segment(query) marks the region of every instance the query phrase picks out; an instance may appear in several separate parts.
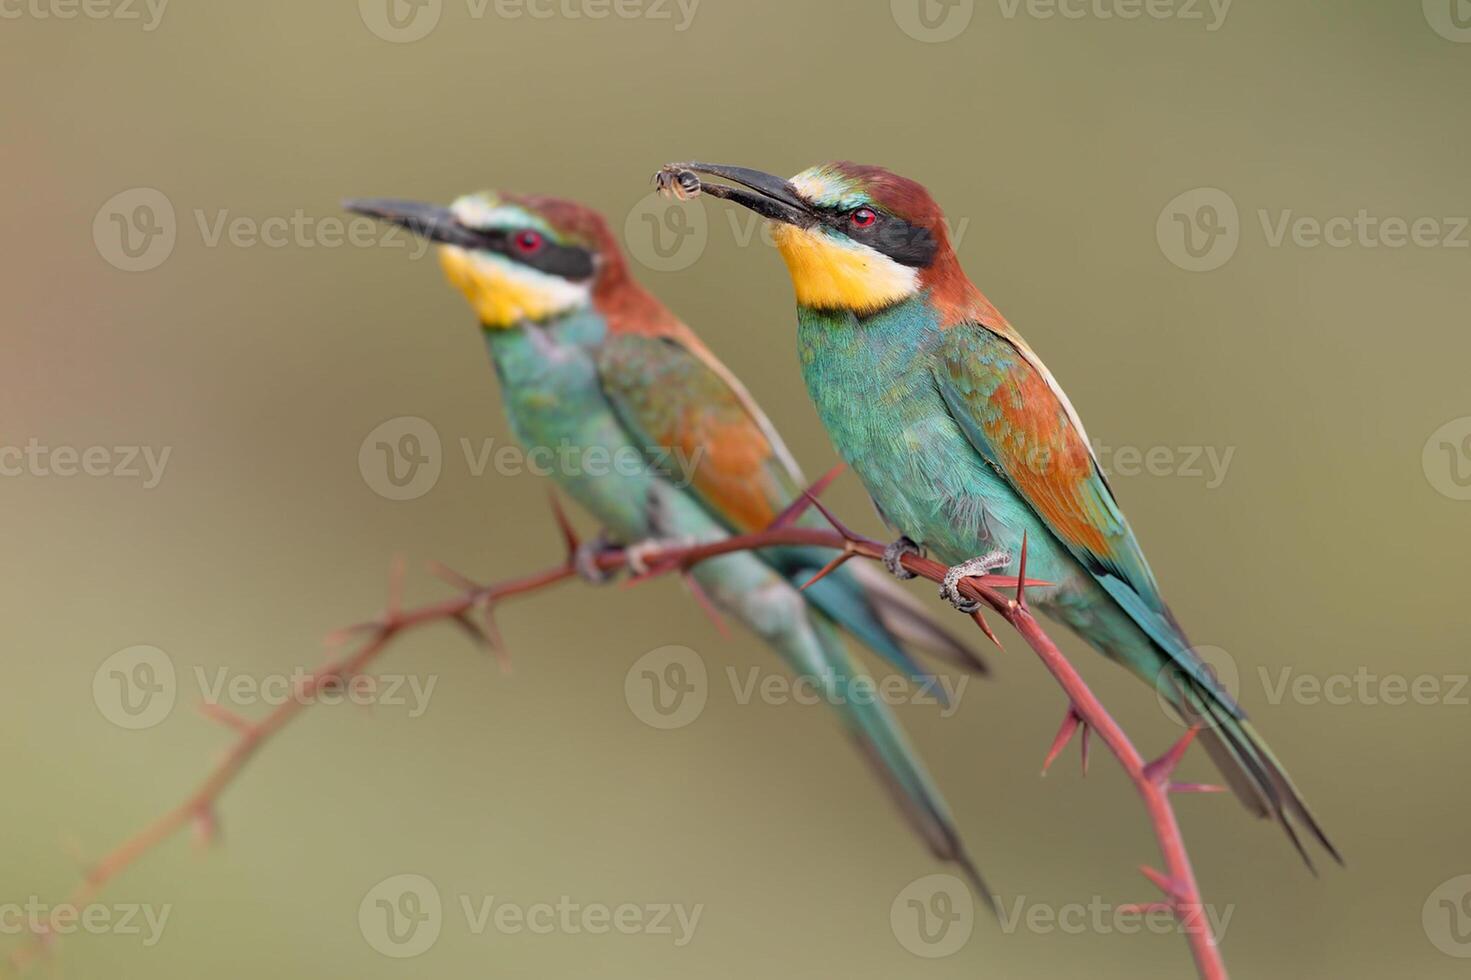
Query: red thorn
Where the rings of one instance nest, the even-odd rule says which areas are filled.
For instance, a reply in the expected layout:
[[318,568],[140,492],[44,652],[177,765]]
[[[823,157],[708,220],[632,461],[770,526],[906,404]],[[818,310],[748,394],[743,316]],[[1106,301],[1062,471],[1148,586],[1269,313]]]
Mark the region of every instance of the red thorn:
[[1166,788],[1171,793],[1216,793],[1225,792],[1225,787],[1213,784],[1169,782]]
[[1026,600],[1023,587],[1026,580],[1026,572],[1028,552],[1028,541],[1027,532],[1024,528],[1023,538],[1020,549],[1019,566],[1017,577],[1016,596],[1016,602],[1019,607],[1026,609]]
[[484,628],[490,644],[490,649],[497,662],[502,674],[510,674],[512,670],[512,664],[504,639],[494,615],[494,606],[488,603],[484,607],[483,612]]
[[701,607],[722,637],[729,639],[732,634],[727,624],[714,603],[704,589],[692,575],[687,573],[682,576],[685,583]]
[[1050,767],[1066,746],[1082,723],[1082,719],[1073,707],[1070,706],[1044,760],[1041,774],[1045,777]]
[[466,576],[447,566],[437,561],[428,561],[426,566],[430,574],[467,593],[480,592],[481,586]]
[[856,557],[856,552],[846,550],[828,562],[825,566],[799,587],[799,591],[804,591],[836,570],[849,560]]
[[816,498],[822,495],[845,469],[845,464],[840,463],[832,468],[814,483],[775,518],[768,529],[774,530],[790,526],[809,510]]
[[1080,738],[1080,750],[1081,766],[1082,776],[1087,777],[1089,766],[1089,749],[1091,732],[1091,728],[1085,722],[1082,727]]
[[1188,748],[1200,730],[1199,724],[1192,726],[1171,748],[1158,758],[1145,766],[1144,772],[1147,778],[1159,785],[1166,783]]
[[970,615],[973,620],[996,647],[999,650],[1005,650],[999,639],[985,618],[980,609],[978,609]]
[[217,815],[213,807],[207,804],[202,806],[194,813],[192,823],[195,845],[202,849],[210,846],[217,842],[219,831],[219,823]]
[[549,498],[555,520],[562,536],[568,559],[571,560],[577,551],[581,543],[579,535],[567,515],[561,503],[559,496],[553,491],[549,491]]
[[810,499],[812,504],[823,516],[833,528],[847,541],[854,541],[858,539],[858,535],[844,524],[815,496],[804,490],[805,496]]
[[198,711],[205,717],[243,734],[248,734],[254,730],[254,725],[242,716],[214,702],[203,701],[198,704]]
[[398,618],[402,604],[404,579],[406,570],[404,557],[400,554],[394,556],[390,564],[388,593],[385,619],[390,622]]
[[1140,871],[1157,887],[1174,901],[1179,902],[1193,901],[1186,888],[1182,882],[1148,866],[1140,866]]

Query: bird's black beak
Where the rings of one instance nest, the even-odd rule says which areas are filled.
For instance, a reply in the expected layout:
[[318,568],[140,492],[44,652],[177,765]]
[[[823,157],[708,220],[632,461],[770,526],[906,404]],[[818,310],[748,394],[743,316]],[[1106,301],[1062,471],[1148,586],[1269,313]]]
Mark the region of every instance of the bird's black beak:
[[482,249],[488,247],[489,239],[482,233],[461,224],[449,209],[441,206],[388,198],[345,199],[341,204],[345,210],[390,222],[405,228],[417,236],[433,241],[468,249]]
[[[735,166],[691,162],[665,165],[654,178],[659,189],[688,192],[695,188],[716,197],[738,203],[769,219],[799,226],[809,226],[818,220],[810,204],[802,198],[790,181],[761,171]],[[685,175],[703,175],[725,179],[738,186],[705,182]]]

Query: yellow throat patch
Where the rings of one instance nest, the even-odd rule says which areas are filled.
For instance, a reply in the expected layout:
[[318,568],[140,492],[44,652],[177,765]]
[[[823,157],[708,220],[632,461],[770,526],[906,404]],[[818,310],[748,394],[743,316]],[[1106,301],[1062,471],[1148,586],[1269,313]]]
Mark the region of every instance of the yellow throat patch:
[[917,269],[903,265],[868,247],[829,235],[820,230],[803,228],[787,224],[775,224],[773,233],[776,244],[788,267],[799,304],[820,309],[846,309],[860,314],[873,312],[912,295],[919,289]]
[[495,255],[480,255],[455,246],[441,246],[438,251],[439,260],[447,279],[462,292],[483,325],[493,329],[507,329],[526,321],[541,321],[590,302],[590,288],[585,284],[574,283]]

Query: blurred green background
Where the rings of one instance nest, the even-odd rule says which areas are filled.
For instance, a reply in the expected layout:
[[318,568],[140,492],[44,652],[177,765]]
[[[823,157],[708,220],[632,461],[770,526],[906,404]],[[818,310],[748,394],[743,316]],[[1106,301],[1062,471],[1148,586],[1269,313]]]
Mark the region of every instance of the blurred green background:
[[[1226,958],[1236,977],[1465,977],[1471,932],[1471,874],[1466,533],[1471,526],[1471,248],[1467,247],[1471,6],[1461,1],[1201,4],[1115,3],[956,2],[658,2],[353,2],[91,6],[31,0],[2,7],[5,355],[0,361],[0,447],[105,447],[93,477],[6,456],[0,498],[7,680],[0,692],[6,810],[0,903],[56,902],[96,857],[185,794],[231,737],[192,710],[205,677],[271,678],[320,661],[323,635],[378,609],[392,556],[411,558],[410,602],[445,594],[421,569],[432,558],[489,581],[557,560],[544,479],[471,472],[460,442],[509,441],[480,337],[434,263],[381,238],[342,244],[340,197],[384,194],[443,201],[483,185],[577,196],[628,229],[637,272],[749,383],[812,475],[834,461],[797,376],[788,278],[744,215],[697,203],[683,251],[660,257],[644,218],[649,173],[665,160],[700,158],[790,173],[827,158],[882,163],[927,183],[957,226],[964,266],[1048,361],[1115,462],[1113,481],[1183,622],[1215,656],[1347,855],[1350,867],[1308,875],[1279,833],[1221,797],[1183,797],[1178,806],[1208,901],[1224,916]],[[223,847],[195,854],[182,836],[144,859],[97,900],[170,909],[160,941],[116,931],[68,938],[57,951],[68,976],[1060,977],[1188,976],[1181,938],[1101,927],[976,920],[968,943],[944,959],[909,953],[890,905],[913,880],[941,870],[910,837],[821,708],[738,701],[725,669],[777,671],[771,654],[746,635],[723,638],[675,582],[629,590],[572,585],[507,607],[500,619],[516,663],[509,677],[444,626],[402,637],[379,667],[436,687],[419,715],[398,706],[314,708],[266,749],[222,802]],[[1136,866],[1159,860],[1133,791],[1100,750],[1085,782],[1071,753],[1045,781],[1036,772],[1064,704],[1026,646],[1007,634],[993,682],[969,686],[952,718],[917,704],[902,709],[1007,911],[1052,913],[1154,897]],[[693,939],[472,926],[459,902],[703,905]],[[624,675],[642,654],[671,643],[696,650],[710,672],[708,704],[692,725],[666,732],[644,725],[625,699]],[[359,448],[376,425],[404,415],[426,419],[442,441],[440,478],[415,500],[386,500],[359,466]],[[380,881],[422,875],[443,899],[437,942],[413,960],[382,955],[364,932]],[[174,710],[135,731],[111,722],[109,656],[141,644],[164,651],[176,677]],[[1058,634],[1143,748],[1161,750],[1178,732],[1149,691]],[[160,480],[116,474],[127,446],[170,452]],[[838,511],[877,531],[851,477],[831,493]],[[1425,217],[1418,244],[1392,229]]]

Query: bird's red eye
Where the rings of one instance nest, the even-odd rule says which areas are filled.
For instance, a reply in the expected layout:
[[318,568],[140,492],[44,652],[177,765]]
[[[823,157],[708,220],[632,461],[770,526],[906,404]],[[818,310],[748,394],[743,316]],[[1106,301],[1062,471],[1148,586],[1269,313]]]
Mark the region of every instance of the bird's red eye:
[[531,229],[523,229],[514,236],[514,245],[517,251],[525,255],[531,255],[541,250],[545,242],[544,236],[538,231]]
[[874,225],[877,220],[877,213],[868,207],[861,207],[850,213],[850,221],[855,227],[862,228],[868,228]]

